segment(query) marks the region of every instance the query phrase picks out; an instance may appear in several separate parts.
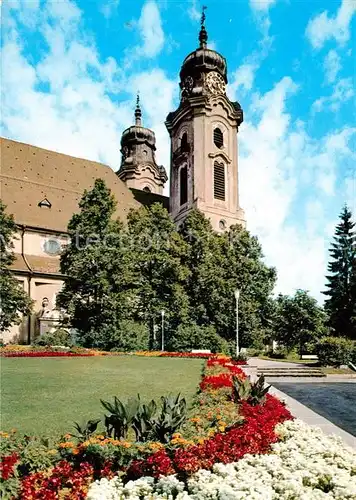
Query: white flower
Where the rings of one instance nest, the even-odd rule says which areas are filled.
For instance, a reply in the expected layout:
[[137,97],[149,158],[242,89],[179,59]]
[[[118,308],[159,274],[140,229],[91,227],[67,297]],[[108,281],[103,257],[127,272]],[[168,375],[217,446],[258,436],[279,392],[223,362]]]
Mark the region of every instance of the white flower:
[[238,462],[229,464],[215,464],[212,471],[200,470],[191,476],[186,486],[174,476],[161,477],[158,481],[147,477],[123,485],[119,477],[111,480],[104,479],[91,484],[88,495],[88,500],[119,500],[123,499],[136,500],[188,500],[247,500],[356,500],[356,452],[342,443],[341,439],[324,435],[320,429],[311,427],[300,421],[294,420],[280,424],[275,428],[282,441],[272,445],[271,453],[266,455],[247,455]]

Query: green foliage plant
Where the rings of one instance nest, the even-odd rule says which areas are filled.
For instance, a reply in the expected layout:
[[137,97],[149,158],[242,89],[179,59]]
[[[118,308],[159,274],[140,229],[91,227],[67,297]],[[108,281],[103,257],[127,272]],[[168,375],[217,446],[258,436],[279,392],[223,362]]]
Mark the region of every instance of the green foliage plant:
[[187,417],[187,404],[185,398],[182,398],[179,393],[176,397],[172,396],[162,396],[161,401],[162,405],[159,413],[157,417],[153,419],[152,433],[161,443],[167,443],[171,440],[173,435],[184,423]]
[[101,419],[92,419],[83,424],[80,424],[76,422],[74,423],[74,427],[77,433],[78,434],[72,434],[72,436],[77,438],[79,442],[82,442],[87,440],[96,432],[98,425],[101,421]]
[[147,404],[142,404],[140,400],[140,396],[138,394],[138,399],[140,403],[138,410],[132,421],[132,427],[135,433],[136,442],[146,442],[149,438],[152,432],[153,427],[154,423],[153,418],[155,415],[157,410],[157,406],[156,401],[152,400]]
[[125,403],[121,401],[115,396],[113,403],[101,400],[101,402],[104,407],[109,413],[109,415],[105,415],[105,425],[108,436],[117,439],[126,438],[130,427],[132,425],[133,421],[139,410],[140,406],[140,398],[131,398]]
[[269,390],[271,386],[266,386],[265,379],[262,374],[255,382],[251,382],[248,377],[244,380],[242,380],[237,377],[233,376],[233,398],[236,403],[241,403],[239,402],[245,401],[249,402],[253,406],[260,404],[264,401]]
[[346,365],[352,361],[353,354],[355,349],[355,343],[350,340],[346,338],[338,337],[326,337],[322,339],[317,343],[315,348],[319,361],[322,366],[326,366],[339,367],[342,365]]

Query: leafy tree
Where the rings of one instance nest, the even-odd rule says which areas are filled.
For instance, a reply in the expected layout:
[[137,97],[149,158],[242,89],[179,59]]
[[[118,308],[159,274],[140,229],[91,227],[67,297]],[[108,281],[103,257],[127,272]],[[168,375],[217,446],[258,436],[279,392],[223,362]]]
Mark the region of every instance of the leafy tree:
[[127,229],[130,242],[130,259],[133,267],[132,288],[135,299],[131,306],[131,316],[137,321],[145,323],[153,330],[154,325],[161,322],[161,310],[165,311],[166,328],[176,328],[178,324],[186,320],[188,311],[188,297],[185,290],[185,283],[189,273],[188,269],[183,262],[183,257],[187,250],[187,246],[183,239],[178,233],[175,226],[166,209],[157,203],[149,207],[141,207],[137,210],[131,211],[128,217],[128,224]]
[[13,250],[14,245],[12,240],[15,238],[16,226],[13,216],[6,214],[5,210],[6,208],[0,199],[0,290],[1,294],[0,311],[0,332],[6,332],[12,325],[21,322],[20,314],[29,315],[32,309],[32,302],[10,270],[10,266],[14,262],[15,258]]
[[329,252],[331,259],[328,265],[327,288],[323,293],[328,297],[325,302],[325,308],[329,315],[329,323],[335,335],[340,336],[346,336],[356,340],[356,323],[355,319],[356,315],[356,286],[355,282],[356,254],[356,243],[355,224],[352,220],[352,215],[350,210],[345,206],[340,215],[341,220],[336,227],[334,239]]
[[130,296],[131,281],[130,268],[130,258],[127,246],[124,241],[124,231],[122,223],[112,220],[116,204],[113,196],[102,179],[97,179],[91,192],[85,191],[79,204],[80,212],[74,215],[70,221],[68,227],[70,242],[61,256],[61,272],[67,276],[63,290],[58,294],[58,303],[67,310],[72,326],[79,331],[79,337],[84,345],[105,347],[119,323],[125,316]]
[[314,342],[326,334],[326,317],[325,313],[314,298],[309,295],[307,291],[303,290],[297,290],[294,296],[282,295],[281,293],[276,300],[276,307],[274,321],[274,339],[281,343],[289,350],[298,347],[301,354],[305,345],[310,342]]
[[262,260],[263,255],[258,240],[239,226],[232,227],[229,231],[220,235],[214,232],[209,221],[197,210],[193,210],[188,216],[181,229],[182,234],[189,243],[185,263],[190,271],[187,284],[187,289],[190,300],[190,312],[191,320],[199,325],[213,325],[219,335],[228,340],[235,340],[235,312],[236,306],[234,293],[237,288],[241,291],[239,303],[239,322],[240,344],[244,346],[260,345],[263,341],[265,331],[268,325],[268,316],[270,297],[276,278],[275,270],[266,266]]

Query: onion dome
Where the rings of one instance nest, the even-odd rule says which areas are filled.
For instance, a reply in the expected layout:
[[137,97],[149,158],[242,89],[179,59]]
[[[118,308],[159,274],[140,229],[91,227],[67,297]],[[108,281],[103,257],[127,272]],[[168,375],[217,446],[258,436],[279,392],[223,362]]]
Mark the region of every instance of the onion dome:
[[215,51],[207,48],[208,35],[204,24],[205,22],[205,7],[203,7],[203,12],[201,20],[201,27],[199,35],[199,47],[188,55],[183,62],[180,74],[181,83],[189,76],[193,76],[200,73],[206,73],[212,71],[216,71],[221,74],[227,84],[227,65],[226,60],[222,55]]
[[142,114],[139,101],[139,95],[137,98],[135,113],[135,125],[131,126],[125,130],[122,134],[121,141],[121,152],[127,151],[131,151],[134,144],[142,143],[146,143],[151,149],[156,150],[155,139],[155,135],[153,131],[149,129],[142,126]]

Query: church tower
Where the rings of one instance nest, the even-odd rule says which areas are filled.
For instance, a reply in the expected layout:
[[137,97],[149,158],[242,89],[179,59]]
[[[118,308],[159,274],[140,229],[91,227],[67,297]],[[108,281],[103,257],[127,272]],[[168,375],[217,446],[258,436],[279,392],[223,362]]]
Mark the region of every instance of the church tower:
[[137,102],[135,112],[135,125],[128,128],[123,132],[121,140],[121,149],[122,159],[120,168],[117,173],[118,177],[130,188],[162,195],[165,182],[168,180],[165,167],[157,165],[155,157],[156,145],[155,135],[153,131],[142,126],[142,114],[139,101],[139,96],[137,96]]
[[245,225],[244,212],[239,205],[238,184],[237,136],[238,128],[243,120],[243,113],[239,103],[230,101],[226,94],[227,74],[227,66],[225,58],[217,52],[207,48],[208,35],[205,26],[205,14],[203,9],[199,39],[199,47],[185,58],[180,71],[180,83],[181,95],[179,108],[167,116],[166,125],[171,141],[170,188],[170,211],[174,220],[179,226],[192,208],[197,208],[209,218],[214,230],[222,232],[235,224]]

